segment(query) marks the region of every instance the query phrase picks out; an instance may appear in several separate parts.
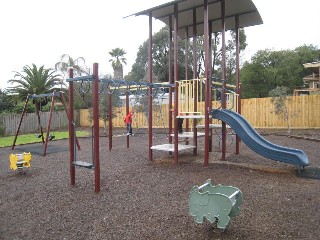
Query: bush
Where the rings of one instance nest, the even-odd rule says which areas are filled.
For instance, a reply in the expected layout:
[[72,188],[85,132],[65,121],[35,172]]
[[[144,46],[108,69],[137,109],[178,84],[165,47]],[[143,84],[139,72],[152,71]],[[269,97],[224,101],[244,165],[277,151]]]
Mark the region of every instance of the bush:
[[0,136],[3,136],[1,137],[5,136],[6,131],[4,130],[6,130],[4,126],[0,125]]
[[[25,102],[20,102],[12,109],[12,113],[16,113],[21,114],[25,105]],[[31,113],[35,112],[35,107],[33,103],[29,102],[28,102],[26,110],[26,113]]]

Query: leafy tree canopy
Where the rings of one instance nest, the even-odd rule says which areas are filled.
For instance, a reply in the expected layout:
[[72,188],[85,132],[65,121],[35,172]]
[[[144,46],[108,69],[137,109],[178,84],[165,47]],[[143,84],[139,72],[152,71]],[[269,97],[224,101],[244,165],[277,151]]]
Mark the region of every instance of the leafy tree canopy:
[[55,90],[60,90],[56,87],[60,80],[60,75],[56,74],[54,70],[50,69],[47,69],[42,66],[39,68],[34,64],[31,66],[27,66],[29,65],[24,66],[22,72],[16,72],[14,77],[18,79],[12,79],[8,81],[10,83],[15,86],[7,88],[9,94],[18,95],[19,100],[25,100],[28,94],[38,94],[51,93]]
[[13,98],[11,97],[13,96],[8,95],[7,92],[0,89],[0,113],[9,112],[10,112],[13,107],[14,109],[15,102]]
[[303,68],[303,63],[312,62],[320,60],[320,50],[316,47],[312,45],[304,45],[292,50],[272,51],[267,49],[258,51],[252,58],[250,62],[246,62],[241,70],[242,94],[242,98],[268,97],[270,91],[278,86],[284,86],[288,88],[291,93],[294,88],[302,87],[304,84],[302,78],[307,74],[307,70]]
[[[153,35],[153,80],[161,82],[167,82],[169,74],[169,28],[166,26]],[[148,39],[139,48],[137,55],[136,62],[133,64],[131,72],[125,77],[127,80],[138,81],[148,81]],[[178,45],[178,79],[186,79],[185,72],[185,56],[188,55],[188,61],[187,65],[188,71],[188,79],[193,78],[193,43],[191,38],[187,48],[186,50],[185,41],[183,40],[179,40]],[[221,33],[213,33],[212,38],[212,61],[213,75],[220,77],[221,75]],[[235,62],[235,32],[230,31],[230,38],[226,45],[226,58],[227,80],[231,80],[234,74]],[[204,71],[204,62],[205,58],[204,49],[204,40],[202,36],[196,38],[197,63],[196,76],[198,77],[203,75]],[[247,45],[245,32],[241,28],[239,37],[240,45],[240,51],[244,50]]]
[[[169,71],[168,67],[169,59],[169,27],[164,27],[158,32],[153,35],[153,73],[153,80],[161,82],[168,82]],[[140,81],[148,81],[148,47],[149,39],[140,46],[137,55],[136,61],[133,65],[131,71],[125,78],[127,80],[139,82]],[[185,69],[184,64],[185,54],[185,49],[183,41],[179,41],[178,54],[178,65],[179,63],[178,71],[179,79],[185,79]],[[191,65],[192,58],[191,51],[187,51],[190,56],[189,67],[188,71],[192,74]]]

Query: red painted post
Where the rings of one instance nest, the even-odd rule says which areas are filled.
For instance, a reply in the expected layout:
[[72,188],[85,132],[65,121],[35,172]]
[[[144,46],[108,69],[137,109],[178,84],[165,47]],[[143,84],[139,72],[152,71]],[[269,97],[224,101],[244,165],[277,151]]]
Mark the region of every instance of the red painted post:
[[113,135],[112,129],[113,131],[112,127],[113,129],[112,120],[112,112],[113,114],[112,107],[112,95],[110,92],[108,98],[109,98],[108,109],[108,113],[109,129],[109,151],[111,151],[112,147],[112,142],[113,138],[112,133]]
[[[127,91],[126,94],[126,117],[129,113],[129,96]],[[128,134],[126,140],[127,148],[129,148],[129,142],[130,144],[129,140],[129,136]]]
[[100,167],[99,146],[99,92],[99,86],[98,67],[98,63],[94,63],[93,66],[93,73],[94,77],[93,82],[93,110],[94,138],[94,165],[95,185],[95,192],[98,193],[100,192]]
[[[222,102],[222,109],[226,109],[226,61],[226,57],[225,28],[225,0],[221,0],[221,17],[222,45],[222,59],[221,63],[222,79],[223,80],[222,85],[222,98],[221,96]],[[226,123],[222,121],[222,159],[220,160],[224,161],[226,157]]]
[[[236,91],[237,97],[236,95],[237,103],[237,110],[240,115],[241,113],[241,102],[240,83],[240,79],[239,54],[239,44],[240,46],[239,37],[239,18],[237,15],[235,18],[236,27],[235,32],[236,30],[236,75]],[[238,135],[236,135],[236,154],[239,154],[240,152],[240,139]]]
[[[75,132],[74,125],[74,116],[73,112],[74,104],[74,84],[71,80],[69,83],[69,143],[70,157],[70,161],[69,165],[70,169],[70,175],[71,185],[75,185],[75,167],[73,164],[75,156],[74,151],[75,151],[74,140],[74,130]],[[73,78],[73,68],[70,68],[69,71],[69,77],[70,79]]]

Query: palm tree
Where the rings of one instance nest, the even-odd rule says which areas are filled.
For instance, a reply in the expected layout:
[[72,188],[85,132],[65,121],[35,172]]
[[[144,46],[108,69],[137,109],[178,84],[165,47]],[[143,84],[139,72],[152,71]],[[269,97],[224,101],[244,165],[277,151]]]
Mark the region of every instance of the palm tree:
[[7,88],[8,92],[12,94],[18,94],[18,97],[22,100],[26,99],[29,94],[37,94],[51,93],[55,90],[59,90],[56,87],[60,80],[60,75],[56,73],[53,69],[47,69],[42,66],[39,68],[34,64],[32,64],[32,67],[27,65],[23,67],[22,72],[14,72],[16,73],[14,77],[20,79],[12,79],[7,82],[15,85]]
[[108,61],[112,63],[112,67],[114,72],[114,79],[117,79],[122,80],[123,78],[123,65],[121,64],[126,64],[126,59],[124,56],[126,53],[124,49],[120,48],[114,48],[116,49],[112,49],[109,53],[112,58]]
[[87,73],[85,64],[85,60],[83,57],[79,57],[75,59],[74,59],[67,54],[63,54],[61,57],[60,61],[55,64],[55,69],[63,74],[64,78],[67,76],[69,68],[71,68],[71,66],[74,70],[74,74],[77,76],[81,76],[84,73],[88,74]]

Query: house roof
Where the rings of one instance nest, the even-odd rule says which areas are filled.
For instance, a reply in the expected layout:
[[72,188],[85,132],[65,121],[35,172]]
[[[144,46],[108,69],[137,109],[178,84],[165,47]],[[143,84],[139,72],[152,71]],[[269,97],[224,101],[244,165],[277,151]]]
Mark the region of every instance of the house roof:
[[313,62],[311,63],[307,63],[303,64],[304,67],[312,72],[312,73],[319,74],[320,64],[320,62]]
[[[129,16],[136,16],[147,15],[148,17],[151,11],[153,17],[163,22],[167,25],[169,25],[169,17],[174,14],[174,5],[178,4],[178,28],[180,37],[185,37],[185,32],[188,28],[188,37],[191,37],[193,32],[193,9],[196,9],[196,16],[197,35],[203,35],[204,31],[204,13],[203,9],[204,4],[204,0],[176,0],[152,8],[141,11]],[[236,26],[235,21],[235,16],[238,16],[239,20],[239,27],[242,28],[262,24],[263,22],[259,13],[253,2],[250,0],[225,0],[225,22],[226,30],[235,29]],[[209,22],[212,22],[212,32],[221,32],[221,0],[208,0],[208,12]]]

